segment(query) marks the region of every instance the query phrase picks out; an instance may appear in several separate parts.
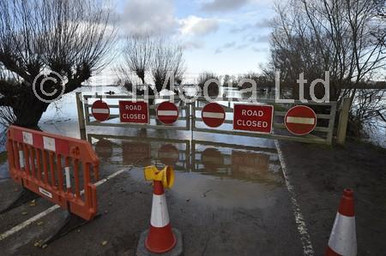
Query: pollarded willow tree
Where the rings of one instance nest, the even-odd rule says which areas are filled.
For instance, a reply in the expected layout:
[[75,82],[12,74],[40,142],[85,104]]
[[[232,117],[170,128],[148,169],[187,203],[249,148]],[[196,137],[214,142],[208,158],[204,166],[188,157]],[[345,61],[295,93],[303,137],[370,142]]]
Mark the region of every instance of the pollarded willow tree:
[[[164,39],[147,34],[143,35],[131,35],[127,38],[122,53],[124,62],[118,69],[120,80],[123,80],[129,90],[133,87],[141,87],[144,85],[148,86],[145,81],[150,79],[154,84],[154,88],[147,88],[150,95],[154,95],[154,90],[159,92],[163,89],[170,89],[172,80],[176,84],[181,84],[185,70],[183,55],[183,48],[177,43],[173,43]],[[139,85],[135,83],[133,76],[140,79],[141,84]]]
[[183,49],[180,45],[173,43],[167,42],[163,39],[161,39],[156,42],[154,50],[154,55],[152,59],[151,66],[151,71],[156,90],[159,92],[163,89],[167,89],[170,90],[172,85],[171,83],[177,84],[181,84],[185,70],[184,64],[183,53]]
[[125,79],[129,79],[127,70],[134,72],[137,77],[141,80],[142,84],[145,84],[145,78],[146,74],[150,69],[150,67],[154,53],[155,45],[155,40],[148,35],[131,35],[126,39],[124,47],[122,52],[123,54],[124,63],[119,68],[121,75],[125,75]]
[[110,49],[114,40],[115,31],[109,24],[110,11],[104,8],[100,1],[86,0],[5,0],[0,2],[0,66],[3,70],[3,75],[0,79],[0,107],[2,111],[0,117],[11,123],[26,127],[37,128],[40,118],[51,102],[56,99],[63,93],[68,93],[78,88],[96,72],[101,69],[108,63],[106,54]]

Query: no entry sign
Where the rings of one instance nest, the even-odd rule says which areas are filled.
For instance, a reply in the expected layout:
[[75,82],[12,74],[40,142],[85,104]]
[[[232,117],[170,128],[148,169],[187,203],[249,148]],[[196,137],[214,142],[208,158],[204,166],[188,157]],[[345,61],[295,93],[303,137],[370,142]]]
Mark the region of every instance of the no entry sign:
[[101,100],[98,100],[94,102],[91,109],[92,114],[96,120],[101,122],[107,120],[110,116],[110,111],[109,107],[107,103]]
[[302,105],[297,105],[299,106],[295,106],[288,110],[286,114],[284,119],[285,125],[288,131],[295,135],[304,135],[308,134],[314,130],[317,124],[317,118],[316,114],[310,107]]
[[256,105],[236,104],[234,107],[234,111],[233,130],[241,130],[257,132],[264,133],[272,133],[273,113],[273,106],[269,105]]
[[216,103],[210,103],[206,105],[205,105],[201,113],[203,121],[207,126],[212,127],[217,127],[223,124],[223,123],[225,119],[225,113],[224,108],[220,105]]
[[171,124],[175,122],[178,118],[179,113],[176,105],[170,102],[163,102],[158,106],[157,111],[157,117],[162,123],[167,124]]
[[147,102],[139,101],[119,101],[120,121],[129,123],[148,124],[149,122],[149,117],[148,104]]

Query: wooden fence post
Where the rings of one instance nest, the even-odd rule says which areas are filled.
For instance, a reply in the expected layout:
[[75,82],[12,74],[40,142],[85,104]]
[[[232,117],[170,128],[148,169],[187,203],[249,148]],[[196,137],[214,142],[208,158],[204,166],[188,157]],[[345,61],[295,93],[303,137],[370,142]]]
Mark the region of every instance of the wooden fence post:
[[80,132],[80,136],[82,140],[86,140],[86,133],[85,118],[83,106],[81,96],[82,98],[82,96],[81,92],[76,92],[76,99],[78,118],[79,128]]
[[350,102],[350,98],[343,98],[341,107],[340,111],[338,127],[337,132],[337,144],[343,145],[345,144],[347,127],[351,101]]

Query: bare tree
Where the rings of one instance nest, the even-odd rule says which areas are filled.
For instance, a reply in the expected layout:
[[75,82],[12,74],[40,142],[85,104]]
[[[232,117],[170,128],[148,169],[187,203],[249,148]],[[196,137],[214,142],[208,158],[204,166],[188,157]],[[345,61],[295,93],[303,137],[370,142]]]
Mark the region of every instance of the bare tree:
[[[5,0],[0,2],[0,63],[6,71],[12,73],[13,79],[0,79],[0,106],[11,108],[15,118],[14,123],[21,126],[36,128],[43,113],[48,107],[50,99],[54,99],[59,95],[48,96],[49,94],[64,88],[64,93],[68,93],[82,86],[82,82],[88,80],[94,72],[102,69],[108,62],[105,56],[114,40],[114,30],[109,27],[109,11],[103,8],[100,2],[89,0],[68,0],[64,1],[48,0],[33,1],[15,0]],[[44,82],[46,77],[57,79],[46,83],[42,87],[46,93],[40,96],[46,96],[46,102],[39,100],[33,92],[34,81],[40,84]],[[49,71],[44,76],[40,76],[43,71]]]
[[[318,78],[324,78],[324,71],[330,71],[330,99],[340,102],[343,97],[350,97],[351,103],[368,102],[355,97],[373,98],[367,94],[378,92],[373,90],[359,93],[357,89],[359,84],[369,82],[381,73],[386,64],[386,21],[382,13],[385,9],[385,0],[378,0],[290,0],[284,4],[276,4],[277,16],[273,23],[274,30],[271,39],[272,69],[280,70],[283,81],[290,85],[296,84],[299,74],[303,72],[309,81]],[[369,115],[355,109],[352,113],[352,120],[363,124],[365,117]],[[361,110],[367,112],[374,112],[374,104],[361,104],[362,107],[369,107]]]
[[[142,86],[149,86],[148,91],[150,95],[154,94],[155,89],[158,93],[166,84],[165,89],[170,89],[170,83],[173,79],[177,84],[181,83],[185,70],[183,56],[183,50],[180,45],[171,43],[163,39],[153,37],[147,34],[148,35],[132,35],[127,38],[125,47],[123,53],[124,62],[118,69],[118,75],[125,86],[130,91],[134,87],[136,88],[137,94],[143,93],[143,89]],[[146,85],[146,74],[150,74],[154,84],[154,89],[153,86]],[[136,78],[140,79],[141,85],[136,82]]]
[[183,56],[183,49],[180,45],[166,42],[163,38],[157,41],[157,42],[152,60],[151,71],[156,89],[158,93],[162,90],[164,85],[166,85],[164,89],[170,89],[172,80],[177,84],[181,84],[185,70]]
[[141,80],[142,84],[145,84],[145,80],[146,72],[150,71],[150,66],[154,52],[155,46],[155,42],[153,38],[149,35],[132,35],[127,37],[125,45],[123,51],[124,64],[120,68],[121,73],[127,73],[126,69],[135,73]]
[[276,10],[278,15],[274,21],[274,30],[271,41],[272,63],[274,68],[279,69],[282,73],[282,77],[289,83],[294,83],[300,73],[304,72],[306,77],[310,79],[324,77],[324,71],[330,71],[331,91],[333,100],[337,100],[348,95],[353,99],[355,95],[355,85],[364,80],[368,80],[372,75],[384,65],[386,57],[385,52],[385,20],[379,17],[379,11],[384,5],[384,0],[359,0],[355,1],[343,0],[289,0],[286,5],[278,4]]
[[[202,72],[204,73],[200,73],[197,79],[198,83],[198,85],[201,89],[203,91],[206,83],[209,82],[207,89],[208,96],[212,97],[216,97],[219,95],[220,91],[219,85],[220,83],[220,78],[217,74],[210,72]],[[215,80],[219,82],[216,83]]]

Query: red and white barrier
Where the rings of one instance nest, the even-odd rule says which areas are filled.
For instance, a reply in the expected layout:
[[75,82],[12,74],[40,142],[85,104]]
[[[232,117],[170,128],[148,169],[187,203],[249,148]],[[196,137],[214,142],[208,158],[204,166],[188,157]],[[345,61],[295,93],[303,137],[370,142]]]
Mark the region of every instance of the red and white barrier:
[[151,252],[156,253],[163,253],[173,249],[176,244],[177,240],[172,230],[169,217],[164,189],[161,181],[154,181],[154,186],[152,206],[151,216],[149,233],[146,239],[145,244],[146,248]]
[[340,255],[347,256],[357,256],[357,248],[356,231],[354,210],[354,206],[353,191],[349,189],[345,189],[339,206],[339,209],[336,216],[328,243],[328,247],[326,251],[326,256],[336,256]]
[[64,155],[69,154],[69,142],[64,139],[60,138],[55,138],[48,136],[44,136],[43,133],[38,133],[34,132],[24,131],[20,129],[16,129],[12,132],[14,132],[14,137],[16,141],[38,148],[51,151],[56,153],[58,154],[62,154]]
[[[27,189],[45,198],[87,221],[93,219],[97,212],[97,204],[96,187],[92,182],[98,180],[99,166],[99,159],[88,142],[81,140],[33,130],[15,126],[10,126],[8,131],[7,142],[7,146],[9,169],[9,173],[13,180]],[[81,190],[84,190],[84,197],[81,196]],[[70,183],[73,178],[73,184]]]

